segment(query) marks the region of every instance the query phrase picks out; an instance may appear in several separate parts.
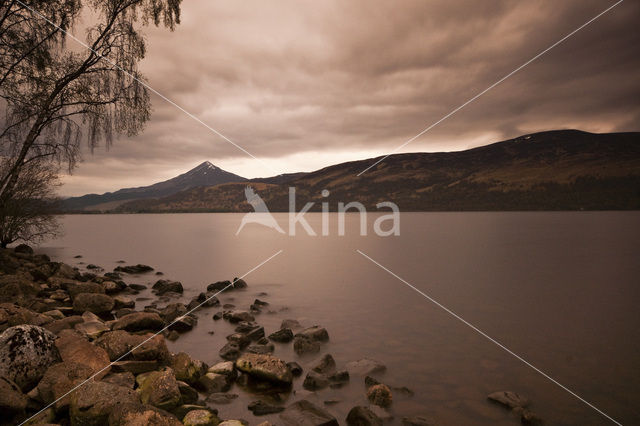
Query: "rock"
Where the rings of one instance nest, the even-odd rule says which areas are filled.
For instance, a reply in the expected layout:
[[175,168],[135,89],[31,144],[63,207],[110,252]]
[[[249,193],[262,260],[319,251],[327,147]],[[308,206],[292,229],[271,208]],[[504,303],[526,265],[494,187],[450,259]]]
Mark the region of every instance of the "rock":
[[303,385],[304,389],[311,390],[309,391],[314,391],[326,388],[329,384],[328,378],[323,374],[319,373],[315,371],[310,371],[305,378]]
[[198,306],[210,307],[214,307],[220,304],[219,298],[215,297],[213,293],[209,293],[201,292],[195,300],[198,302]]
[[114,269],[114,272],[123,272],[129,274],[140,274],[153,271],[155,269],[151,267],[150,266],[141,264],[136,264],[138,265],[118,266]]
[[513,409],[514,413],[520,416],[521,423],[525,425],[533,425],[537,426],[543,424],[543,420],[533,412],[525,408],[521,407],[517,407]]
[[370,376],[366,376],[364,382],[365,382],[365,386],[368,388],[375,385],[380,384],[381,382],[374,378]]
[[181,394],[183,403],[186,404],[195,404],[198,400],[199,396],[197,391],[192,387],[185,382],[181,381],[177,381],[178,387]]
[[[253,341],[257,341],[264,337],[265,336],[265,332],[263,327],[262,326],[254,325],[254,326],[245,331],[243,331],[249,340]],[[236,331],[238,331],[237,328]]]
[[137,403],[125,403],[114,406],[108,418],[108,426],[115,426],[181,426],[182,424],[175,416],[165,411],[149,405],[145,405]]
[[335,386],[345,384],[349,382],[350,378],[349,372],[346,370],[342,370],[333,374],[328,377],[329,381],[332,383],[331,386],[332,388],[341,387],[339,386]]
[[491,401],[498,403],[508,408],[513,409],[519,407],[523,408],[529,406],[529,401],[526,397],[521,396],[515,392],[509,391],[500,391],[489,394],[487,398]]
[[302,355],[310,353],[316,353],[320,351],[320,343],[303,336],[295,336],[293,342],[294,350],[298,355]]
[[244,354],[234,363],[237,369],[251,376],[264,380],[289,385],[292,383],[293,376],[289,368],[284,361],[270,355],[248,354]]
[[104,377],[102,381],[131,389],[133,389],[135,385],[135,376],[130,372],[123,372],[121,373],[111,373]]
[[386,409],[378,406],[376,405],[369,405],[367,408],[372,412],[385,423],[389,423],[393,421],[394,417],[392,413]]
[[13,419],[24,415],[28,400],[16,383],[3,376],[0,376],[0,413],[2,413],[2,418],[0,421],[4,423],[6,421],[12,422]]
[[248,346],[245,351],[248,353],[259,354],[270,354],[274,352],[275,348],[276,347],[272,344],[262,345],[254,344]]
[[253,303],[253,305],[262,306],[268,306],[269,304],[268,302],[260,300],[261,299],[255,299]]
[[370,387],[367,391],[367,397],[370,402],[375,405],[382,407],[387,407],[391,405],[392,401],[392,395],[391,391],[387,385],[381,384],[377,384]]
[[130,372],[135,375],[136,375],[156,370],[159,366],[159,364],[156,360],[150,361],[140,361],[133,360],[129,361],[118,361],[112,363],[111,370],[115,372]]
[[221,374],[227,377],[230,382],[234,381],[237,377],[237,372],[235,368],[234,362],[228,361],[216,364],[208,369],[207,371],[212,373]]
[[117,360],[133,350],[133,352],[127,357],[136,360],[156,360],[163,364],[167,364],[170,360],[170,354],[167,348],[164,338],[160,335],[147,334],[145,335],[133,335],[123,330],[116,330],[104,334],[94,342],[96,346],[103,348],[107,353],[111,361]]
[[237,420],[226,420],[218,424],[218,426],[246,426],[246,424],[241,421]]
[[230,389],[231,384],[227,376],[220,374],[211,372],[207,372],[207,373],[200,377],[198,381],[198,387],[207,393],[214,393],[225,392]]
[[99,284],[91,282],[79,282],[77,283],[71,283],[64,285],[70,298],[73,300],[80,294],[104,294],[105,292],[103,287]]
[[40,286],[30,280],[26,279],[22,276],[14,275],[0,275],[0,303],[11,303],[26,304],[38,294],[40,290]]
[[169,330],[178,332],[179,333],[183,333],[191,330],[195,327],[197,323],[197,319],[194,317],[189,315],[185,315],[174,319],[169,327]]
[[166,366],[163,370],[146,373],[140,385],[138,390],[140,397],[141,403],[151,405],[161,409],[169,411],[177,407],[182,404],[182,397],[173,370]]
[[242,349],[249,345],[250,341],[246,335],[242,333],[235,333],[228,335],[226,338],[228,342],[234,343],[236,344]]
[[220,357],[225,360],[233,361],[237,360],[240,356],[241,352],[241,348],[237,343],[233,342],[229,342],[221,348],[219,352]]
[[317,365],[313,367],[313,371],[327,375],[334,373],[336,369],[336,364],[334,358],[329,354],[325,354]]
[[177,318],[184,315],[188,312],[187,307],[182,303],[172,303],[168,305],[160,311],[160,314],[166,323],[170,323]]
[[292,341],[294,336],[292,330],[288,328],[284,328],[277,331],[273,333],[268,336],[270,340],[277,342],[286,343]]
[[[94,370],[90,367],[86,365],[74,362],[64,362],[55,364],[48,368],[36,389],[40,399],[46,404],[50,404],[56,401],[53,407],[56,412],[61,412],[68,408],[70,400],[70,396],[66,394],[93,374]],[[59,400],[62,396],[66,396]]]
[[233,288],[236,289],[243,289],[248,287],[247,283],[242,279],[240,278],[234,278],[233,281]]
[[161,295],[170,292],[178,293],[182,294],[184,290],[182,284],[178,281],[162,280],[158,280],[152,287],[152,289],[156,290],[156,294]]
[[329,340],[329,336],[326,329],[319,326],[314,326],[303,330],[295,335],[298,336],[302,336],[314,341],[325,342]]
[[129,284],[128,287],[136,291],[141,291],[147,289],[147,287],[146,285],[133,283],[131,284]]
[[124,330],[132,332],[138,331],[149,330],[157,331],[162,329],[164,327],[164,323],[161,317],[157,313],[139,312],[138,312],[125,316],[117,320],[112,327],[113,330]]
[[14,248],[14,252],[17,253],[30,254],[30,255],[34,254],[34,250],[29,246],[26,244],[19,244]]
[[347,363],[346,368],[351,374],[362,376],[370,375],[371,374],[384,372],[386,370],[386,366],[380,362],[372,359],[364,358],[357,361]]
[[59,310],[55,309],[56,310],[47,311],[42,314],[50,317],[55,320],[60,320],[65,318],[64,314]]
[[215,321],[217,321],[223,318],[223,314],[222,312],[218,312],[214,314],[212,318]]
[[230,403],[234,400],[238,398],[239,395],[235,394],[223,393],[214,393],[206,396],[206,402],[218,405],[225,405]]
[[283,411],[285,407],[273,405],[260,400],[251,402],[248,406],[248,410],[252,412],[256,416],[278,413]]
[[59,337],[55,343],[58,349],[61,359],[65,362],[82,364],[92,369],[93,373],[99,373],[95,379],[99,379],[105,376],[109,371],[109,367],[110,360],[108,355],[105,350],[92,344],[76,331],[68,330],[64,330],[60,332]]
[[286,364],[290,369],[293,375],[296,377],[301,375],[303,371],[302,367],[297,363],[295,362],[290,362]]
[[183,424],[186,426],[216,426],[221,422],[214,414],[207,410],[194,410],[188,412],[183,419]]
[[208,285],[206,289],[209,292],[217,292],[222,291],[226,289],[230,289],[234,286],[231,286],[231,282],[229,281],[219,281],[215,283],[213,283]]
[[173,330],[169,332],[168,332],[166,336],[167,340],[172,341],[176,341],[180,336],[180,335],[177,331]]
[[87,322],[79,323],[75,325],[75,331],[76,330],[84,335],[89,339],[94,340],[101,336],[104,333],[110,330],[103,322],[99,321],[89,321]]
[[306,400],[300,400],[290,405],[280,414],[280,418],[286,426],[337,426],[339,425],[336,419],[330,413]]
[[79,272],[75,269],[69,265],[62,263],[60,263],[56,272],[55,275],[61,278],[71,279],[75,279],[79,277]]
[[356,406],[350,410],[346,418],[346,421],[349,426],[382,426],[383,424],[382,420],[368,408],[363,406]]
[[103,382],[88,381],[83,387],[81,391],[71,393],[71,398],[69,412],[72,425],[97,426],[108,424],[110,415],[118,405],[130,403],[133,404],[139,403],[139,398],[135,391],[109,383]]
[[84,322],[82,316],[76,315],[66,317],[63,319],[54,321],[43,326],[47,329],[47,330],[55,334],[59,333],[65,329],[71,329],[75,328],[75,325]]
[[59,352],[55,344],[56,336],[41,327],[30,325],[19,325],[7,329],[0,336],[0,374],[16,384],[23,392],[32,389],[42,377],[50,366],[61,360]]
[[171,361],[171,366],[177,379],[185,382],[192,386],[197,384],[199,378],[206,373],[207,367],[201,360],[192,359],[188,354],[181,352],[175,355],[174,355]]
[[135,301],[126,296],[120,295],[113,297],[115,304],[114,308],[117,310],[125,308],[128,308],[133,309],[135,306]]
[[249,313],[245,311],[234,311],[229,314],[229,315],[227,319],[232,323],[238,323],[242,321],[251,322],[255,321],[255,317]]
[[435,426],[436,423],[432,420],[432,419],[420,416],[416,416],[412,417],[404,417],[402,420],[402,425],[405,426]]

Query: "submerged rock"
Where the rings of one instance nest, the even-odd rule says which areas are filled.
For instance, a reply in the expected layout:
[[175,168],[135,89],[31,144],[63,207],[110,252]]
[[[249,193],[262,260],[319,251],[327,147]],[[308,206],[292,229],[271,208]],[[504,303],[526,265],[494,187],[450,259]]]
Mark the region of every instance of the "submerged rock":
[[377,373],[381,373],[386,370],[386,366],[380,362],[372,359],[364,358],[357,361],[347,363],[346,368],[351,374],[357,375],[364,376]]
[[335,417],[333,417],[330,413],[306,400],[300,400],[290,405],[280,414],[280,418],[285,426],[337,426],[339,425]]
[[294,336],[292,330],[288,328],[284,328],[277,331],[269,335],[268,338],[273,341],[283,343],[287,343],[293,340]]
[[114,272],[123,272],[129,274],[139,274],[153,271],[155,269],[150,266],[142,264],[136,264],[138,265],[118,266],[114,269]]
[[318,326],[314,326],[305,329],[295,335],[305,337],[311,340],[321,342],[325,342],[329,340],[329,336],[327,331],[325,328]]
[[529,400],[515,392],[509,391],[500,391],[492,393],[487,397],[489,400],[502,405],[508,408],[515,409],[513,408],[521,407],[523,408],[529,406]]
[[318,353],[320,350],[320,343],[316,341],[310,339],[304,336],[295,336],[293,342],[294,351],[299,355],[302,355],[312,353]]
[[269,355],[251,354],[243,354],[236,362],[235,365],[237,369],[251,376],[264,380],[289,385],[292,383],[293,377],[291,371],[285,362],[273,356]]
[[334,358],[329,354],[325,354],[319,362],[314,368],[313,366],[313,371],[327,375],[334,373],[336,369],[336,364]]
[[278,413],[283,411],[285,407],[270,404],[261,400],[251,402],[248,406],[248,410],[252,412],[256,416]]
[[304,389],[312,391],[323,389],[329,386],[329,381],[327,377],[323,374],[319,373],[315,371],[310,371],[305,378],[303,385]]
[[348,414],[346,418],[347,425],[352,426],[382,426],[383,424],[382,420],[374,413],[368,408],[363,406],[356,406],[351,409]]
[[18,325],[7,329],[0,336],[0,374],[13,382],[23,391],[33,388],[43,376],[48,368],[62,359],[55,344],[56,336],[42,327],[30,325]]

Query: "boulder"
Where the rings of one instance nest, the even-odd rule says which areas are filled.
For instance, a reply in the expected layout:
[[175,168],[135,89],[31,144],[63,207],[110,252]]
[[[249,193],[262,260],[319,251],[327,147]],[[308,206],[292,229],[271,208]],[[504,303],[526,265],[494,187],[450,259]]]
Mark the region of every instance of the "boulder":
[[113,330],[124,330],[132,332],[147,330],[151,330],[156,331],[161,330],[164,326],[164,322],[158,314],[146,312],[137,312],[126,316],[125,316],[117,320],[112,327]]
[[208,410],[200,409],[202,410],[197,410],[189,411],[184,417],[182,423],[186,426],[216,426],[221,422],[215,414]]
[[284,407],[271,404],[261,400],[251,402],[248,406],[248,410],[252,412],[256,416],[258,416],[278,413],[283,411]]
[[113,307],[117,310],[121,309],[126,308],[132,309],[135,308],[135,301],[126,296],[122,295],[117,295],[119,296],[114,296],[115,307]]
[[508,408],[513,409],[518,407],[523,408],[527,407],[530,403],[528,399],[520,395],[515,392],[509,391],[500,391],[489,394],[487,398],[491,401],[502,405]]
[[101,336],[104,333],[111,329],[101,321],[86,321],[81,323],[76,324],[74,328],[88,338],[94,340]]
[[327,377],[323,374],[319,373],[315,371],[309,371],[303,383],[303,388],[312,391],[323,389],[329,386],[329,381]]
[[29,246],[26,244],[19,244],[14,248],[14,252],[17,253],[29,254],[30,255],[34,254],[34,250]]
[[365,376],[370,374],[381,373],[386,370],[386,366],[380,362],[372,359],[364,358],[357,361],[354,361],[347,363],[346,368],[350,373],[354,375]]
[[56,336],[42,327],[30,325],[19,325],[7,329],[0,336],[0,375],[14,382],[23,392],[32,389],[42,377],[50,366],[60,361],[60,354],[55,343]]
[[333,388],[337,388],[349,382],[350,378],[349,372],[346,370],[342,370],[334,373],[329,376],[328,378],[331,383],[331,387]]
[[69,409],[69,413],[72,425],[97,426],[108,424],[110,415],[119,405],[130,403],[135,404],[139,403],[139,397],[135,391],[109,383],[104,382],[88,381],[83,387],[81,391],[71,393],[71,399]]
[[415,416],[411,417],[404,417],[402,420],[402,426],[434,426],[437,424],[432,419],[420,416]]
[[183,333],[191,330],[195,327],[197,323],[197,319],[193,316],[189,315],[184,315],[186,316],[181,316],[173,320],[169,327],[169,330],[178,332],[179,333]]
[[140,274],[150,272],[155,269],[147,265],[141,264],[136,265],[118,266],[114,270],[114,272],[123,272],[129,274]]
[[292,383],[293,376],[290,369],[285,362],[271,355],[249,354],[244,354],[234,363],[237,369],[249,375],[262,380],[288,385]]
[[146,361],[129,360],[127,361],[118,361],[112,363],[111,370],[115,372],[129,372],[136,375],[156,370],[159,366],[158,362],[154,360]]
[[150,372],[140,376],[136,380],[140,383],[138,391],[142,403],[151,405],[161,409],[169,411],[177,407],[182,404],[182,397],[172,368],[165,367],[163,370]]
[[325,410],[306,400],[300,400],[290,405],[280,414],[280,418],[285,426],[337,426],[339,425],[335,417]]
[[234,278],[233,281],[233,288],[236,289],[243,289],[248,287],[247,283],[242,279],[240,278]]
[[234,343],[238,345],[241,349],[243,349],[250,344],[250,340],[245,334],[241,333],[235,333],[228,335],[226,338],[228,342]]
[[352,426],[382,426],[383,424],[382,420],[374,413],[368,408],[363,406],[356,406],[351,409],[348,414],[346,418],[347,425]]
[[314,326],[305,329],[295,335],[305,337],[311,340],[321,342],[325,342],[329,340],[329,336],[327,331],[325,328],[318,326]]
[[177,381],[178,387],[181,394],[183,403],[186,404],[193,404],[197,402],[199,397],[198,392],[192,387],[186,383],[182,381]]
[[111,373],[104,377],[102,381],[114,384],[131,389],[133,389],[135,385],[135,376],[130,372],[123,372],[119,373]]
[[82,316],[76,315],[72,315],[59,320],[56,320],[43,326],[45,328],[51,332],[57,334],[66,329],[74,329],[76,324],[81,324],[84,320]]
[[222,359],[230,361],[234,361],[238,359],[241,353],[241,349],[239,345],[235,342],[229,342],[220,349],[219,354]]
[[91,282],[73,282],[69,283],[63,284],[63,288],[65,288],[70,298],[74,300],[77,295],[86,293],[91,294],[104,294],[105,292],[103,287],[99,284]]
[[247,347],[245,351],[248,353],[259,354],[270,354],[274,352],[275,348],[276,347],[272,344],[252,344]]
[[231,383],[228,376],[212,372],[208,372],[202,376],[198,380],[198,388],[202,390],[207,393],[214,393],[225,392],[229,390],[231,386]]
[[182,303],[172,303],[168,305],[164,308],[160,310],[160,314],[166,323],[170,323],[177,318],[184,315],[188,312],[187,307]]
[[0,411],[3,417],[0,421],[1,422],[9,421],[10,423],[14,419],[24,415],[28,399],[22,392],[18,385],[9,379],[3,376],[0,376]]
[[391,391],[389,387],[383,384],[377,384],[370,387],[367,391],[367,397],[370,402],[375,405],[382,407],[387,407],[391,405],[392,401],[392,395]]
[[32,281],[20,275],[5,275],[0,277],[0,303],[13,303],[24,304],[33,299],[40,292],[40,286]]
[[209,292],[217,292],[232,288],[231,283],[230,281],[219,281],[208,285],[206,289]]
[[316,341],[310,339],[304,336],[295,336],[293,342],[294,351],[299,355],[302,355],[311,353],[318,353],[320,350],[320,343]]
[[80,293],[74,298],[73,305],[74,311],[81,313],[87,311],[97,314],[104,314],[109,312],[115,307],[115,302],[112,297],[105,294],[91,293]]
[[[43,377],[38,384],[37,391],[40,399],[46,404],[50,404],[56,401],[53,407],[56,412],[60,412],[65,410],[69,407],[70,395],[65,396],[68,392],[88,378],[94,373],[93,369],[86,365],[73,362],[63,362],[55,364],[48,368]],[[64,398],[58,399],[64,396]]]
[[283,328],[269,335],[268,338],[273,341],[283,343],[287,343],[292,341],[294,337],[292,330],[288,328]]
[[291,370],[293,375],[296,377],[301,375],[303,371],[302,367],[297,363],[295,362],[291,362],[287,363],[287,365],[290,369]]
[[61,278],[72,279],[77,279],[80,275],[78,271],[69,265],[62,263],[60,263],[55,273],[56,276]]
[[167,364],[170,359],[170,354],[167,348],[164,338],[160,335],[147,334],[145,335],[134,335],[122,330],[107,332],[95,341],[95,345],[104,349],[112,362],[122,357],[129,352],[134,350],[127,358],[138,360],[156,360],[163,364]]
[[248,312],[244,311],[232,311],[226,318],[229,322],[234,323],[238,323],[242,321],[251,322],[255,321],[255,317]]
[[224,393],[214,393],[207,396],[205,400],[207,402],[216,405],[224,405],[229,404],[240,396],[236,394]]
[[161,295],[170,292],[178,293],[182,294],[184,290],[182,284],[178,281],[162,280],[158,280],[152,287],[156,292],[156,294]]
[[94,373],[98,373],[96,379],[104,377],[109,371],[109,366],[110,360],[108,355],[105,350],[92,344],[78,332],[71,330],[64,330],[60,332],[59,337],[55,343],[58,349],[61,359],[66,363],[76,363],[84,365],[90,368]]
[[235,368],[234,362],[228,361],[222,362],[216,364],[208,369],[207,371],[212,373],[221,374],[227,377],[230,382],[234,381],[237,377],[237,372]]
[[165,411],[149,405],[145,405],[137,403],[126,403],[115,406],[108,417],[108,426],[181,426],[182,424],[175,416]]
[[333,357],[329,354],[325,354],[318,363],[313,367],[313,371],[327,375],[334,373],[336,369],[336,363]]
[[207,366],[201,360],[192,359],[188,354],[181,352],[172,357],[171,365],[177,380],[183,381],[192,386],[197,384],[199,378],[207,372]]

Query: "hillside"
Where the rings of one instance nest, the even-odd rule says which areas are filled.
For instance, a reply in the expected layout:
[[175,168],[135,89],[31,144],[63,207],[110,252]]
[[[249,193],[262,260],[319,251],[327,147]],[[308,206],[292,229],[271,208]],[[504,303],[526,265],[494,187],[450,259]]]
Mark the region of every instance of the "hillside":
[[63,201],[63,209],[72,211],[93,210],[112,210],[126,201],[162,197],[193,188],[216,185],[231,182],[239,182],[246,181],[245,178],[223,170],[206,161],[185,173],[168,180],[151,185],[133,188],[126,188],[103,194],[90,194],[79,197],[69,198]]
[[[265,201],[271,211],[288,211],[288,186],[296,186],[298,209],[308,201],[316,201],[313,210],[320,210],[320,202],[329,202],[331,210],[335,211],[339,202],[359,201],[369,209],[375,209],[375,203],[392,200],[404,211],[501,210],[575,210],[640,209],[640,133],[595,134],[574,130],[558,130],[527,135],[477,148],[458,152],[397,154],[389,157],[360,177],[355,176],[377,160],[371,159],[338,164],[307,174],[294,175],[284,182],[275,180],[250,183]],[[192,189],[156,199],[124,203],[116,209],[120,212],[215,211],[251,211],[244,199],[244,183],[227,184]],[[324,199],[319,195],[324,188],[330,191],[330,196]]]

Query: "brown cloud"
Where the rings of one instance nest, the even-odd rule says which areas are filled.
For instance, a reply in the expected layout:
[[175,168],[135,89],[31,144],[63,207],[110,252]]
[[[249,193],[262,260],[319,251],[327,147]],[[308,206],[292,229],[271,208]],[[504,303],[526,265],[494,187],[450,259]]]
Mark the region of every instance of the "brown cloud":
[[[538,1],[347,1],[275,1],[217,2],[193,0],[183,3],[183,23],[173,32],[148,28],[148,54],[142,67],[152,86],[283,173],[321,167],[333,162],[385,154],[609,6],[606,0]],[[639,4],[628,0],[407,147],[406,151],[460,149],[539,130],[574,127],[594,131],[638,130],[640,87],[638,78],[640,35],[636,28],[640,12]],[[89,155],[63,190],[66,194],[105,191],[126,185],[152,183],[207,159],[230,171],[250,177],[274,174],[161,99],[153,97],[154,114],[144,134],[117,142],[110,151]]]

